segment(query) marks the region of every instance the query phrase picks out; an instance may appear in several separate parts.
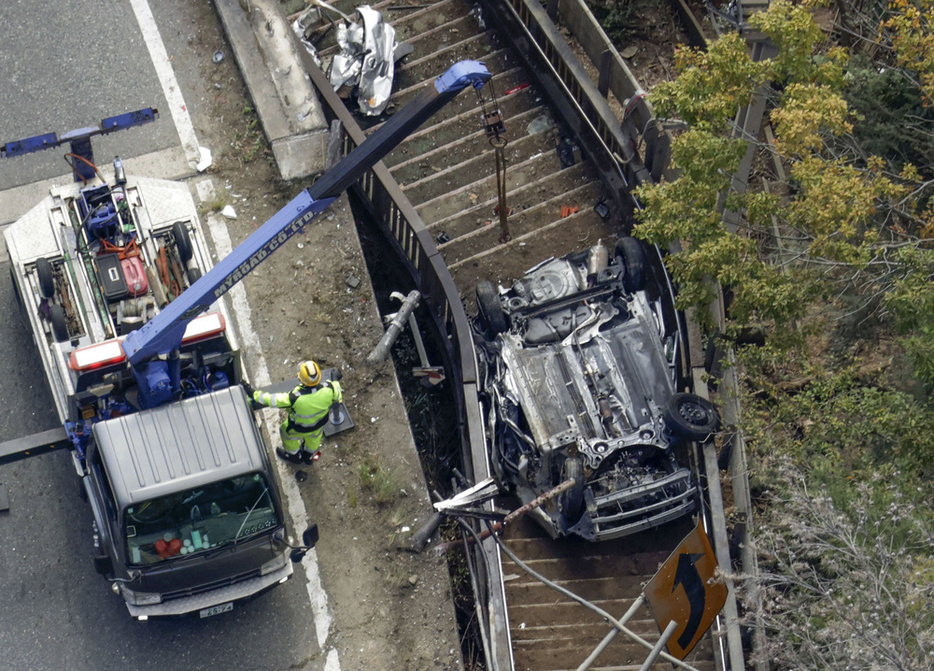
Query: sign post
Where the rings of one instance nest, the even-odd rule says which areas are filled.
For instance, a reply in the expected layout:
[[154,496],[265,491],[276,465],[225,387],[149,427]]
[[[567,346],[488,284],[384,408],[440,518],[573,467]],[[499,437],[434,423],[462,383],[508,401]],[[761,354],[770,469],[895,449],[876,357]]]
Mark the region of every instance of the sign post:
[[660,630],[674,620],[678,625],[666,644],[670,654],[681,661],[691,651],[706,632],[725,603],[728,591],[724,584],[716,580],[715,574],[717,562],[709,540],[700,522],[694,530],[683,540],[645,587],[644,593]]

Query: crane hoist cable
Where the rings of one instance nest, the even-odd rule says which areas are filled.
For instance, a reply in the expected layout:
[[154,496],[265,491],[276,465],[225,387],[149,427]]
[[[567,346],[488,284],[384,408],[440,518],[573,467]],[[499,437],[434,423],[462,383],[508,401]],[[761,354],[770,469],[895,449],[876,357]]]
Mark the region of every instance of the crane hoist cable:
[[511,239],[507,219],[510,212],[506,200],[506,155],[505,150],[509,140],[505,136],[505,126],[502,113],[497,103],[492,79],[487,87],[490,93],[489,108],[488,103],[481,91],[477,91],[482,113],[482,121],[487,138],[494,149],[496,170],[497,204],[494,213],[498,215],[500,223],[500,232],[499,243],[506,243]]

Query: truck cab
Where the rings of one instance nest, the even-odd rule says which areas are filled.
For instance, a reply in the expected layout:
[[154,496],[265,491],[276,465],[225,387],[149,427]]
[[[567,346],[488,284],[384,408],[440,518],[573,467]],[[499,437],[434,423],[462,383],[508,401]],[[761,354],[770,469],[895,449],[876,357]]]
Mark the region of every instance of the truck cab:
[[285,538],[284,516],[275,475],[242,387],[227,388],[93,424],[87,451],[88,474],[81,481],[92,508],[97,529],[95,567],[113,582],[114,590],[123,597],[131,615],[138,619],[198,612],[203,617],[232,609],[234,601],[252,596],[287,580],[293,573]]

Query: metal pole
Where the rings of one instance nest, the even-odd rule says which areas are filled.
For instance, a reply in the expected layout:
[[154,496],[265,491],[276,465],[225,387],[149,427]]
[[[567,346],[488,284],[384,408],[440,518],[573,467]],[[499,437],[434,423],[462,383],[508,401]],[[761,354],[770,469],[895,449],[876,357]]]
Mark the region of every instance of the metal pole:
[[506,202],[506,192],[507,188],[506,175],[506,161],[505,148],[508,142],[506,138],[498,136],[490,139],[490,143],[495,149],[496,168],[498,199],[498,204],[496,209],[499,216],[500,224],[500,233],[499,243],[505,243],[511,240],[507,219],[509,213],[509,209]]
[[[503,521],[492,524],[492,531],[486,528],[480,533],[475,536],[467,537],[479,541],[484,540],[511,522],[559,495],[576,484],[574,479],[568,479],[552,489],[513,511],[506,516]],[[439,554],[443,554],[460,543],[456,541],[450,541],[436,546],[435,551]]]
[[[400,309],[393,318],[386,332],[377,345],[367,357],[367,362],[374,363],[385,359],[391,347],[403,329],[408,317],[418,305],[420,297],[418,290],[412,290],[404,300]],[[404,299],[401,293],[393,292],[390,297]]]
[[670,621],[660,638],[641,667],[639,671],[647,671],[652,665],[660,654],[677,627],[677,622],[673,621]]
[[[612,641],[621,630],[614,626],[586,660],[578,667],[577,671],[586,671],[603,651]],[[619,624],[624,625],[630,620],[645,601],[644,594],[640,594],[625,614],[619,619]]]

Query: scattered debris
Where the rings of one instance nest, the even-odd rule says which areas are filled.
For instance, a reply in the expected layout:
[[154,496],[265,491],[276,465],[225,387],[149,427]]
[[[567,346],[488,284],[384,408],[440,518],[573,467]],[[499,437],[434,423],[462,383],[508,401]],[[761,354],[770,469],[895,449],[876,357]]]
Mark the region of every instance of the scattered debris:
[[527,125],[527,131],[530,135],[545,132],[553,128],[555,125],[551,118],[545,115],[539,115]]
[[362,28],[357,22],[340,23],[337,30],[337,41],[341,48],[340,52],[333,57],[328,72],[330,82],[335,91],[346,85],[356,86],[359,108],[366,115],[375,116],[381,114],[388,104],[392,88],[396,50],[395,29],[383,21],[382,14],[368,6],[364,5],[356,9],[363,22]]
[[526,82],[513,87],[506,90],[504,95],[509,95],[520,91],[529,88],[530,84]]
[[198,172],[202,172],[211,166],[213,162],[212,152],[207,147],[199,147],[199,151],[200,159],[196,166]]
[[574,165],[575,163],[574,149],[575,149],[573,141],[570,137],[563,137],[556,147],[557,154],[563,170]]
[[566,218],[574,214],[578,213],[579,209],[577,206],[561,206],[560,213],[561,218]]
[[228,219],[232,220],[237,219],[237,214],[233,206],[227,204],[221,211],[222,216]]
[[222,51],[219,50],[214,53],[213,57],[213,61],[216,65],[217,64],[221,63],[224,59],[224,55]]

